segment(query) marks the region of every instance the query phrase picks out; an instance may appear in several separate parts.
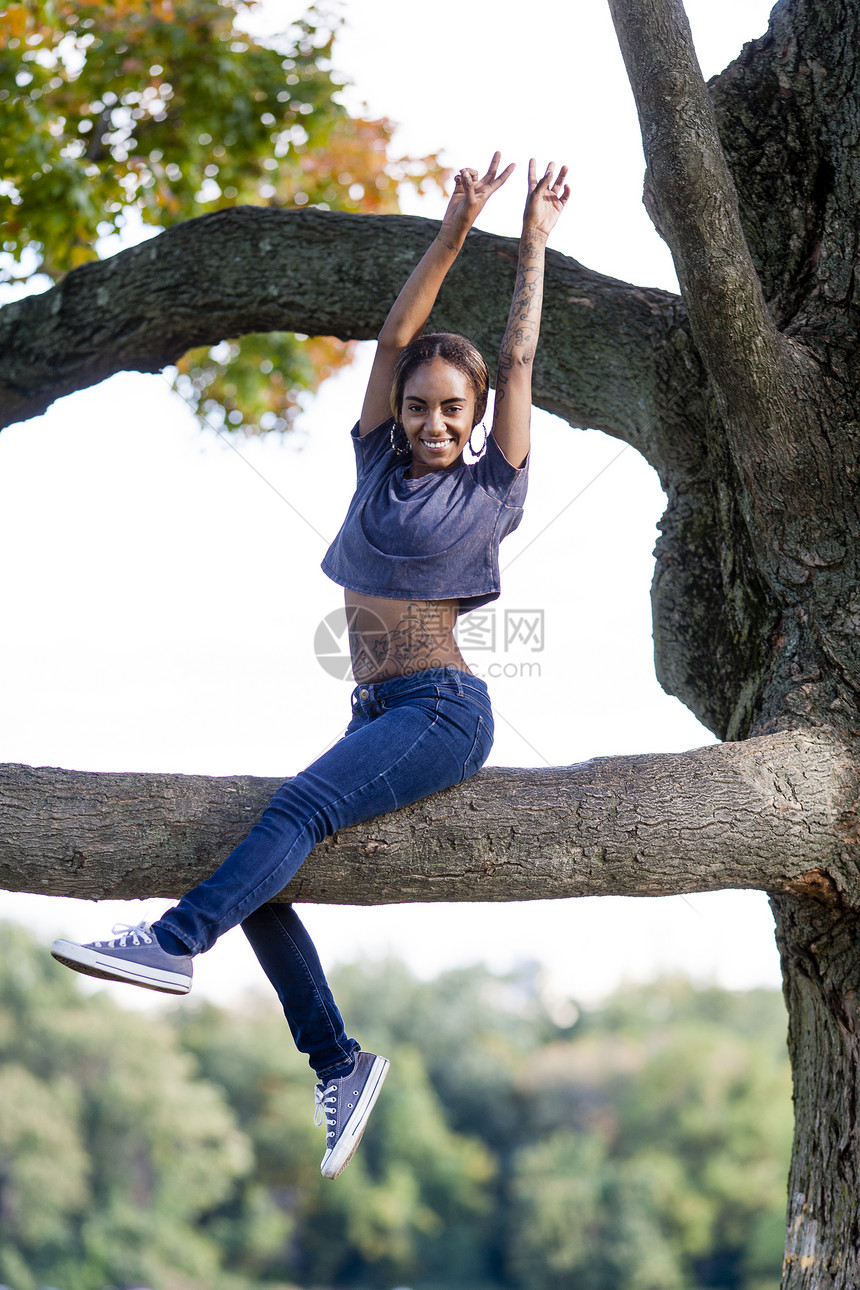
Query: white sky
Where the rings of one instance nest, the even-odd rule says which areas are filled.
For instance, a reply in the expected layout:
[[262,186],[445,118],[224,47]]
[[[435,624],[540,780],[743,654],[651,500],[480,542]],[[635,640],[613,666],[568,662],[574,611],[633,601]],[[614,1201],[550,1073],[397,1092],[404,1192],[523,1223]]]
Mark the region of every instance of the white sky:
[[[58,402],[46,415],[0,433],[0,539],[7,554],[0,581],[4,630],[0,636],[0,761],[100,770],[291,774],[319,754],[346,726],[350,684],[324,672],[312,652],[316,626],[340,604],[340,592],[317,567],[352,492],[353,462],[347,434],[360,404],[371,348],[366,345],[353,371],[327,384],[291,438],[224,442],[200,429],[160,376],[124,375]],[[603,0],[531,0],[526,31],[520,6],[484,5],[438,0],[429,23],[421,7],[388,0],[344,0],[347,25],[336,46],[336,65],[355,83],[350,102],[400,122],[395,147],[416,154],[442,150],[449,164],[483,166],[497,146],[519,171],[485,211],[480,227],[507,235],[518,233],[528,155],[570,164],[575,193],[551,244],[595,269],[639,283],[676,289],[671,260],[641,208],[642,157],[635,112]],[[491,765],[575,763],[595,755],[684,750],[712,738],[655,680],[651,654],[649,588],[662,494],[651,468],[615,441],[536,413],[529,499],[523,524],[503,546],[504,593],[495,610],[497,650],[464,650],[473,668],[490,673],[498,730]],[[624,980],[675,968],[733,987],[780,981],[767,900],[756,892],[655,900],[601,899],[493,906],[304,907],[325,962],[394,950],[422,973],[482,958],[500,969],[526,957],[542,961],[552,991],[593,999]],[[98,936],[116,922],[156,916],[169,902],[87,903],[4,893],[2,911],[44,935]],[[759,0],[687,0],[704,74],[711,76],[766,27],[769,5]],[[197,962],[195,992],[224,1000],[260,979],[259,969],[238,931]],[[543,612],[543,649],[501,641],[505,625],[518,611]],[[300,14],[299,6],[268,0],[254,21],[270,31]],[[444,203],[408,197],[404,209],[437,217]],[[124,1003],[144,1004],[156,997],[117,988]]]

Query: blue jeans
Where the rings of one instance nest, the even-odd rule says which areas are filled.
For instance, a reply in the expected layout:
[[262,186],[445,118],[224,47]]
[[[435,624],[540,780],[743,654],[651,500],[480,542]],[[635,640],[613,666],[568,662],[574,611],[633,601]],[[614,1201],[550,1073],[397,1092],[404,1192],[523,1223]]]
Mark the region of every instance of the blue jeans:
[[340,828],[390,812],[466,779],[482,766],[491,750],[494,726],[489,696],[483,680],[448,666],[357,686],[352,695],[352,719],[342,740],[276,792],[258,824],[211,876],[192,890],[153,926],[173,934],[195,954],[207,950],[224,931],[240,922],[262,966],[277,991],[297,1046],[323,1080],[349,1071],[358,1043],[348,1037],[310,938],[290,905],[272,902],[293,877],[314,846]]

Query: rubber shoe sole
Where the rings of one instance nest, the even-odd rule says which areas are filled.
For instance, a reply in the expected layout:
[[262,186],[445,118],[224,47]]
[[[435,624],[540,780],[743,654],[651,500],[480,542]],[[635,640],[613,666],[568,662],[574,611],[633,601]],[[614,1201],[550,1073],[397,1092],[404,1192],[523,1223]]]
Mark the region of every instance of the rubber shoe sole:
[[333,1148],[324,1156],[321,1166],[321,1173],[324,1178],[333,1180],[339,1176],[348,1165],[360,1142],[372,1111],[388,1072],[390,1064],[389,1060],[380,1056],[376,1056],[357,1104]]
[[143,964],[112,954],[62,939],[54,942],[50,952],[57,961],[78,972],[101,979],[125,982],[155,991],[170,994],[183,995],[191,991],[191,974],[171,971],[151,965]]

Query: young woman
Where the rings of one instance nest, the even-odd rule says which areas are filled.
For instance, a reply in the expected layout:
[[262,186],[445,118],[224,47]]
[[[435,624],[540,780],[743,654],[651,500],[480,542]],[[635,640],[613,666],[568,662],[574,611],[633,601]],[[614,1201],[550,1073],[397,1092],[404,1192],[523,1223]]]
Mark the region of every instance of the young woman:
[[217,870],[152,925],[115,929],[113,939],[81,945],[61,939],[51,948],[55,958],[77,971],[180,995],[190,990],[193,956],[206,950],[228,929],[240,923],[281,1001],[296,1044],[317,1074],[317,1120],[328,1125],[322,1176],[333,1179],[345,1168],[359,1141],[388,1069],[387,1059],[363,1050],[348,1036],[314,948],[292,906],[274,901],[317,842],[338,829],[389,812],[468,778],[484,764],[493,743],[493,717],[485,683],[471,674],[453,638],[457,615],[499,596],[498,543],[519,524],[526,491],[533,361],[540,322],[546,240],[569,197],[565,167],[538,176],[531,160],[514,296],[500,351],[492,428],[480,459],[467,465],[462,455],[485,411],[490,376],[479,351],[460,335],[421,334],[443,281],[487,199],[509,178],[513,165],[498,174],[499,153],[482,179],[471,169],[461,171],[438,235],[401,291],[381,331],[359,423],[352,432],[359,480],[343,526],[323,560],[323,570],[344,588],[354,674],[351,722],[343,739],[275,793],[261,820]]

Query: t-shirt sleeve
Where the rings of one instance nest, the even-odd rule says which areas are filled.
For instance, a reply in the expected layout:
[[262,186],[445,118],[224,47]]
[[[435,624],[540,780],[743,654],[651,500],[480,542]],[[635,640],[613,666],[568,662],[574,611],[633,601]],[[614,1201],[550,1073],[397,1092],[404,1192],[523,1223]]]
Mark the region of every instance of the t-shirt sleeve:
[[356,458],[357,479],[361,479],[364,474],[373,469],[383,457],[392,452],[390,437],[393,418],[389,418],[364,436],[360,435],[358,421],[351,432]]
[[526,497],[528,481],[528,457],[521,468],[516,468],[509,463],[491,433],[487,437],[486,451],[472,468],[474,481],[486,492],[508,506],[515,507],[522,507]]

